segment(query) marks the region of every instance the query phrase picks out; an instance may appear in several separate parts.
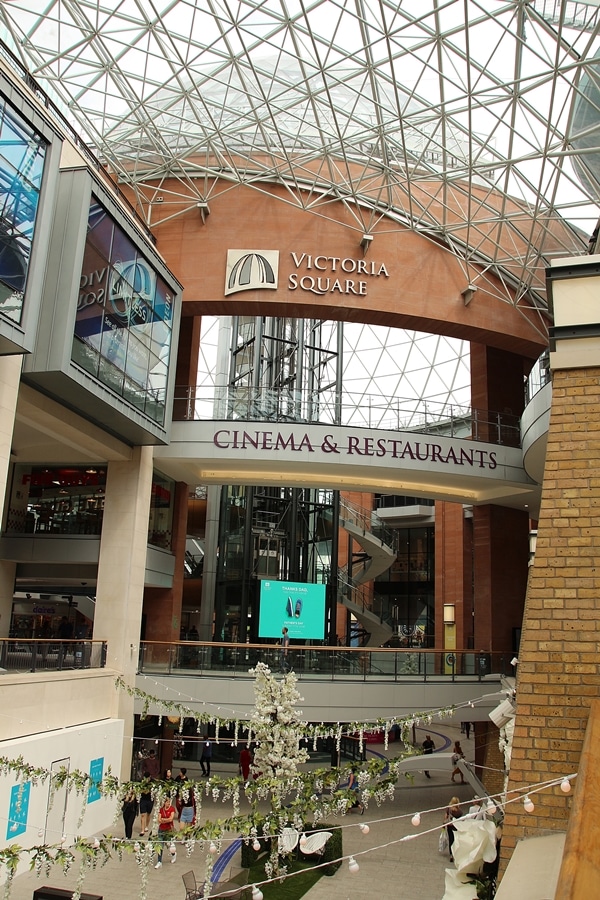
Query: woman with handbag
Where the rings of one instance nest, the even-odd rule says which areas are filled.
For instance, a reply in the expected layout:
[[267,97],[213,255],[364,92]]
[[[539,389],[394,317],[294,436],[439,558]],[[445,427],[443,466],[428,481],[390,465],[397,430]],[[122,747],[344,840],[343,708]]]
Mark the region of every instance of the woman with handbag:
[[453,846],[456,829],[453,823],[455,820],[462,817],[462,811],[460,805],[460,799],[457,797],[452,797],[445,812],[444,822],[446,826],[446,830],[448,835],[448,846],[450,857],[450,862],[453,862]]

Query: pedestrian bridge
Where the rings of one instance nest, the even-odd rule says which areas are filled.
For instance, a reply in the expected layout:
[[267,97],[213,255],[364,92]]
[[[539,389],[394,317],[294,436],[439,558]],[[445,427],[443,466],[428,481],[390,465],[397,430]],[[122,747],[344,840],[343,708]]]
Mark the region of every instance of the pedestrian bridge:
[[254,484],[297,487],[326,487],[339,490],[414,495],[472,504],[494,504],[533,509],[538,506],[540,487],[525,472],[522,447],[463,437],[414,431],[312,423],[222,420],[174,422],[169,445],[155,448],[155,463],[167,476],[189,484]]

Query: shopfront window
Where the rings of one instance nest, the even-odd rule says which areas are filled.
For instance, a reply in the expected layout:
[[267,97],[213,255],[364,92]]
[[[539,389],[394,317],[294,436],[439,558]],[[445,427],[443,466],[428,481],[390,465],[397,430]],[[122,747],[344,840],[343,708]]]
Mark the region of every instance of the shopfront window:
[[153,475],[148,536],[148,544],[164,549],[171,550],[172,537],[173,508],[175,492],[174,493],[175,483],[155,471]]
[[75,535],[100,535],[104,506],[106,483],[106,467],[61,467],[53,468],[16,465],[14,471],[10,503],[6,526],[6,534],[25,534],[48,535],[68,534]]
[[21,321],[25,288],[37,213],[46,151],[45,141],[0,97],[0,313],[16,323]]

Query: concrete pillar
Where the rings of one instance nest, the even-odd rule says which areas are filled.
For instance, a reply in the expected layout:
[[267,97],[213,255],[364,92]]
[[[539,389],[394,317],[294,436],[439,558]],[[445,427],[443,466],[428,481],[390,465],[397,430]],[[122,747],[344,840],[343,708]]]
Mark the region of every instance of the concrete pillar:
[[[521,627],[527,581],[529,520],[526,512],[491,505],[473,508],[473,582],[474,604],[473,639],[475,650],[504,651],[512,656],[514,630]],[[474,438],[498,441],[518,446],[518,423],[525,404],[525,377],[531,367],[533,360],[497,348],[471,343],[471,405],[478,412],[474,419]]]
[[[510,769],[509,790],[523,790],[534,784],[577,772],[591,703],[600,692],[600,669],[598,665],[598,631],[600,627],[600,529],[597,522],[600,497],[600,256],[553,261],[549,274],[555,325],[551,332],[552,405],[535,557],[530,572],[517,674],[517,709]],[[535,810],[525,814],[521,801],[507,806],[502,851],[505,863],[519,839],[566,828],[572,799],[556,786],[534,794]]]
[[474,646],[476,650],[504,652],[510,661],[516,650],[515,642],[515,630],[521,628],[527,584],[529,553],[529,518],[527,512],[493,505],[473,507],[473,520]]
[[9,636],[16,571],[16,563],[4,560],[0,560],[0,638]]
[[[473,611],[472,582],[472,543],[470,521],[466,519],[463,504],[435,501],[435,647],[447,649],[463,649],[472,648]],[[454,625],[449,625],[444,622],[444,605],[454,607]]]
[[[22,360],[22,356],[0,356],[0,510],[4,510],[6,501],[13,431],[18,397]],[[0,565],[0,637],[8,637],[12,608],[16,565],[13,563],[2,561]]]
[[[153,466],[153,447],[138,447],[133,450],[131,460],[126,462],[110,462],[108,466],[105,503],[98,570],[95,619],[93,637],[108,641],[107,666],[122,675],[127,684],[134,686],[137,667],[144,587],[149,514]],[[125,733],[121,777],[129,778],[131,760],[131,745],[130,738],[133,733],[133,701],[123,690],[117,693],[115,715],[125,721]]]
[[203,571],[202,600],[200,611],[200,618],[199,633],[201,641],[213,641],[213,624],[215,604],[218,551],[221,487],[213,485],[207,488],[206,529],[205,555]]
[[6,494],[14,424],[18,397],[22,360],[21,356],[5,356],[0,358],[0,508],[4,509]]

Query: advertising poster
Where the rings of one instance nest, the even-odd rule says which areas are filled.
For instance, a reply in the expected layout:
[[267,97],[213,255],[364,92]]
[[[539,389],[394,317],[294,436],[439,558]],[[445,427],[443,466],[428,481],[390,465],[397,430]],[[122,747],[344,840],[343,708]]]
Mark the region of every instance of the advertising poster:
[[30,782],[25,782],[12,787],[10,797],[7,829],[6,836],[7,841],[12,840],[26,831],[28,815],[31,784]]
[[90,775],[92,782],[88,791],[88,804],[100,799],[101,795],[97,785],[102,782],[103,774],[103,770],[104,758],[102,757],[90,761]]
[[282,627],[287,627],[290,639],[303,640],[323,640],[325,631],[325,585],[265,580],[261,583],[258,637],[280,639]]

